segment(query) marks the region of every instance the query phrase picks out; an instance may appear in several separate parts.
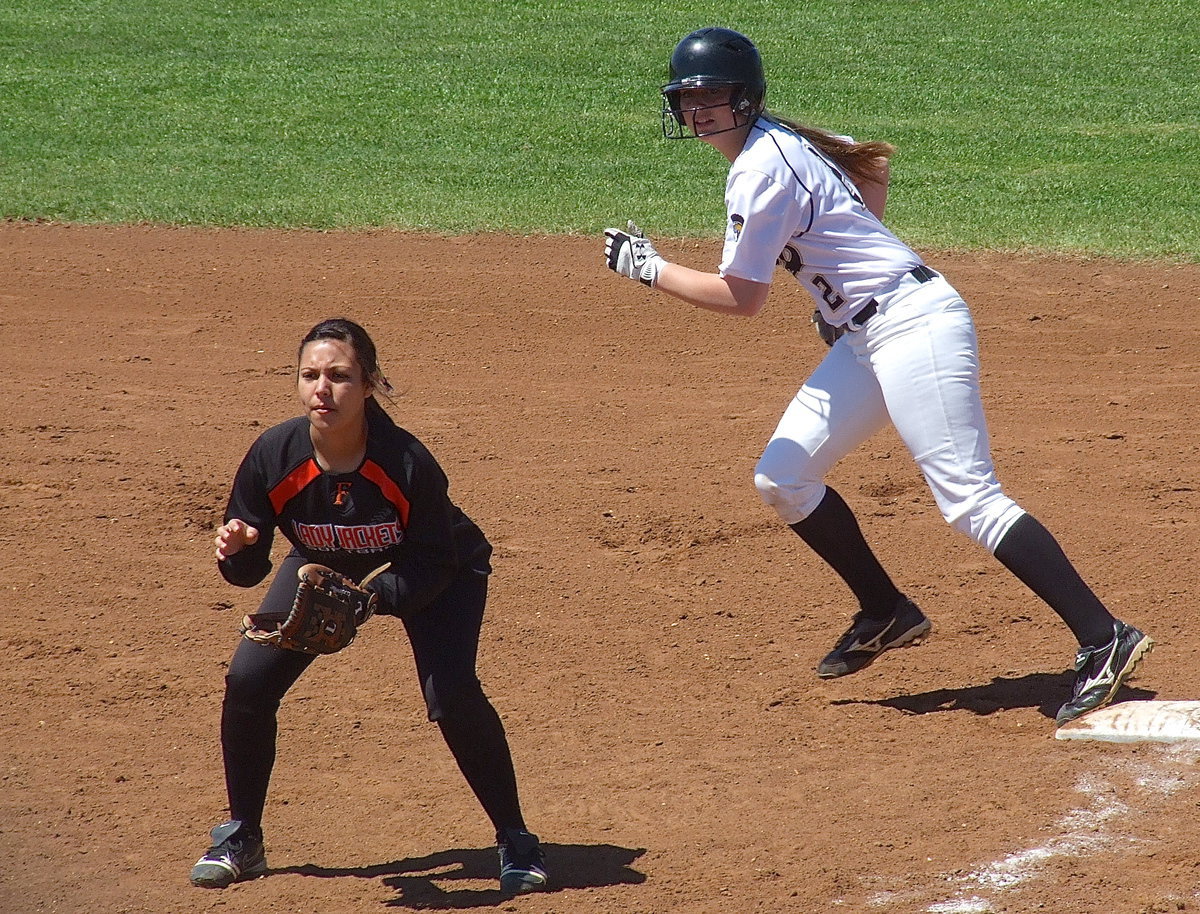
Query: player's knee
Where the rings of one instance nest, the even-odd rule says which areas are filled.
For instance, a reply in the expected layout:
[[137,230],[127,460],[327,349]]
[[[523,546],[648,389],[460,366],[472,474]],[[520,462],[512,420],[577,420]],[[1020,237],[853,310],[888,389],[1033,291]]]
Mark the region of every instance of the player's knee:
[[221,711],[221,729],[223,741],[237,743],[249,739],[253,739],[273,728],[280,702],[267,700],[263,695],[246,690],[238,691],[226,692]]
[[786,524],[796,523],[806,517],[816,508],[824,494],[825,486],[820,478],[811,478],[803,472],[803,466],[781,463],[772,443],[759,461],[754,474],[754,485],[761,499],[778,514]]
[[428,719],[433,722],[458,722],[475,720],[491,706],[477,679],[471,682],[448,686],[438,683],[434,677],[429,677],[423,686]]
[[951,527],[963,534],[992,553],[1012,525],[1024,512],[1016,503],[1006,498],[996,498],[984,504],[973,505],[971,510],[960,512],[943,512],[944,518]]
[[279,700],[265,691],[259,682],[248,676],[235,674],[226,676],[226,688],[222,706],[224,717],[246,720],[268,719],[277,713],[280,704]]
[[786,524],[796,523],[809,515],[819,502],[823,491],[823,484],[783,483],[769,475],[760,472],[755,474],[754,484],[762,500],[777,513]]
[[251,671],[241,670],[233,665],[225,676],[225,694],[224,701],[227,706],[240,707],[246,707],[258,703],[264,695],[257,678]]
[[787,501],[780,486],[772,476],[762,472],[755,472],[754,477],[754,485],[764,503],[777,509],[779,505],[783,504]]

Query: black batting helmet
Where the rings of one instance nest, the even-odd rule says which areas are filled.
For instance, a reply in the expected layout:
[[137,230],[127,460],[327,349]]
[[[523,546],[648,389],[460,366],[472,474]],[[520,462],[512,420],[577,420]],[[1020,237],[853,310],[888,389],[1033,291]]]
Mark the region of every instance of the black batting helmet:
[[755,45],[745,36],[735,31],[719,27],[705,27],[690,33],[677,44],[670,59],[669,80],[662,88],[663,100],[663,134],[670,138],[680,138],[691,135],[686,132],[679,100],[681,90],[689,88],[730,88],[734,89],[730,102],[733,111],[752,120],[762,112],[766,93],[766,83],[761,57]]

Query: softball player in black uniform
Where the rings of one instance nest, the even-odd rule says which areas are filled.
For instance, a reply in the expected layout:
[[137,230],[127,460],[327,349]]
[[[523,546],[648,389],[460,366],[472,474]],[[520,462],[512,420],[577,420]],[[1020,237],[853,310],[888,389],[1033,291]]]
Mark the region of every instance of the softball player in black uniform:
[[953,287],[883,224],[890,145],[858,142],[788,121],[765,109],[766,80],[759,52],[746,36],[725,28],[703,28],[679,41],[670,59],[669,82],[662,87],[664,132],[671,138],[699,138],[730,161],[725,193],[728,215],[722,261],[716,273],[694,270],[663,259],[635,227],[606,230],[605,260],[612,270],[694,305],[721,313],[752,316],[764,307],[776,267],[781,265],[812,295],[832,347],[786,409],[756,468],[755,484],[764,501],[844,580],[860,604],[854,621],[816,670],[825,679],[861,671],[886,650],[915,642],[931,630],[930,620],[895,585],[866,542],[850,509],[824,479],[836,462],[889,422],[894,426],[923,473],[946,521],[988,550],[1064,620],[1078,641],[1074,693],[1056,715],[1060,725],[1110,701],[1153,642],[1143,632],[1113,617],[1078,574],[1049,531],[1005,494],[995,474],[979,390],[977,339],[968,307]]
[[[271,571],[270,550],[276,527],[291,544],[257,613],[285,616],[295,596],[299,566],[314,561],[358,580],[387,562],[392,564],[367,585],[379,596],[378,614],[399,616],[409,636],[430,721],[436,722],[457,763],[496,830],[502,890],[510,894],[544,888],[547,878],[541,846],[524,824],[506,731],[476,676],[476,657],[486,599],[491,547],[481,530],[449,499],[447,478],[436,461],[413,435],[396,425],[376,400],[375,393],[388,391],[369,334],[352,320],[337,319],[320,322],[305,337],[299,349],[297,389],[305,414],[270,428],[255,441],[237,472],[225,517],[215,539],[218,568],[228,582],[245,588],[260,583]],[[275,756],[277,713],[282,698],[316,656],[246,639],[240,640],[227,672],[220,732],[231,820],[212,829],[212,845],[190,872],[196,886],[221,887],[267,872],[261,821]]]

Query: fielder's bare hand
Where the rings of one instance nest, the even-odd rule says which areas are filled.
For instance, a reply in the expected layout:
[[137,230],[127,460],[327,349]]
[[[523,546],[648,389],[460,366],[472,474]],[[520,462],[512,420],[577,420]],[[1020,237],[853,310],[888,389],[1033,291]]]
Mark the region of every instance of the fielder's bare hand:
[[235,518],[219,527],[214,541],[216,558],[220,561],[235,554],[245,547],[254,544],[260,535],[258,529],[239,519]]

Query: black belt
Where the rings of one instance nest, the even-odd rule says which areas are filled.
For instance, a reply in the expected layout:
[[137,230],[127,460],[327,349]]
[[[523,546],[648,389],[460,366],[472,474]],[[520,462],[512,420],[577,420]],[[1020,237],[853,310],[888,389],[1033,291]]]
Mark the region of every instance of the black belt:
[[[860,330],[867,321],[878,312],[878,303],[875,299],[871,299],[866,306],[849,320]],[[925,283],[940,275],[921,263],[907,272],[921,283]]]

